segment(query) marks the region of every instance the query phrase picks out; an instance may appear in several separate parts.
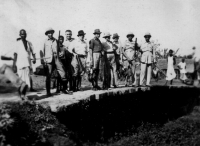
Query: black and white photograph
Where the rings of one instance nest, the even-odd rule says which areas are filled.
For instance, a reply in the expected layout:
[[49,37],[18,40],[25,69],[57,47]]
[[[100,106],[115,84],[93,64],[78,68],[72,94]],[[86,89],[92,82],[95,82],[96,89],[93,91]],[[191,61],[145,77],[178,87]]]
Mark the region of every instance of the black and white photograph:
[[200,0],[195,0],[0,0],[0,125],[0,146],[200,146],[200,12]]

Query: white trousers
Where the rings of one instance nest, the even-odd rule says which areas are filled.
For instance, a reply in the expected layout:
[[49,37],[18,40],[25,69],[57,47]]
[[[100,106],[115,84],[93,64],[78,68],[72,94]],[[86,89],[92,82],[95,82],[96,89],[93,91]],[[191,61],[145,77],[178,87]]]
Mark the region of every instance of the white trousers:
[[[151,76],[152,72],[152,64],[149,64],[141,63],[141,67],[140,80],[140,85],[145,85],[150,85]],[[146,84],[145,84],[145,80],[146,80]]]
[[29,67],[25,67],[22,69],[18,69],[18,74],[20,79],[21,77],[21,80],[25,82],[28,86],[30,89],[30,68]]

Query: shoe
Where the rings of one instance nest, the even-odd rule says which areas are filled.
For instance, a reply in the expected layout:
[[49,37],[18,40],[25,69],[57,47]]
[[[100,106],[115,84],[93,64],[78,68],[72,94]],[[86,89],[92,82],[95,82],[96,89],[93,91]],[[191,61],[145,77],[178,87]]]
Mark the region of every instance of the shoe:
[[96,88],[97,90],[101,90],[101,86],[100,88],[97,84]]
[[28,86],[24,81],[18,89],[18,92],[21,99],[24,100],[24,98],[26,94],[28,87]]
[[118,86],[117,85],[113,85],[114,88],[118,88]]
[[36,90],[32,88],[31,90],[30,88],[30,92],[37,92],[37,90]]
[[136,86],[136,88],[141,86],[139,85],[134,85],[135,88]]
[[140,85],[140,87],[148,87],[145,85]]
[[50,93],[47,93],[46,96],[49,97],[54,96]]
[[63,90],[62,92],[63,94],[67,94],[72,95],[74,93],[67,90]]
[[152,85],[145,85],[148,87],[152,87]]
[[61,92],[58,90],[57,89],[55,93],[58,94]]

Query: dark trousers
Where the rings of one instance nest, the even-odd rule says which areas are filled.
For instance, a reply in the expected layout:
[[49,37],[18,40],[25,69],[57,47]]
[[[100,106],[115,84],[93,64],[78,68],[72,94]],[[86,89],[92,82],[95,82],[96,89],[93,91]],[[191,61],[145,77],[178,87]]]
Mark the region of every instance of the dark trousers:
[[56,69],[58,73],[58,77],[59,75],[61,79],[64,83],[66,80],[66,74],[63,66],[60,60],[56,59],[53,59],[51,63],[47,63],[44,65],[44,69],[46,77],[46,90],[48,95],[50,93],[51,85],[51,77],[54,70]]

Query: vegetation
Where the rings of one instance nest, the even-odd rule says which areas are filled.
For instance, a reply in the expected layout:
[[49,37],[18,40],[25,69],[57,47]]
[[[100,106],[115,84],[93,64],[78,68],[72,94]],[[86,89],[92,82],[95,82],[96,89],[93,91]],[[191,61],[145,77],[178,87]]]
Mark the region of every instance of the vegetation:
[[23,102],[21,103],[10,103],[1,105],[0,110],[0,146],[47,146],[52,146],[58,143],[61,143],[66,146],[68,145],[73,146],[73,142],[68,139],[66,128],[58,122],[56,118],[51,113],[49,108],[43,108],[42,106],[35,103],[27,102]]

